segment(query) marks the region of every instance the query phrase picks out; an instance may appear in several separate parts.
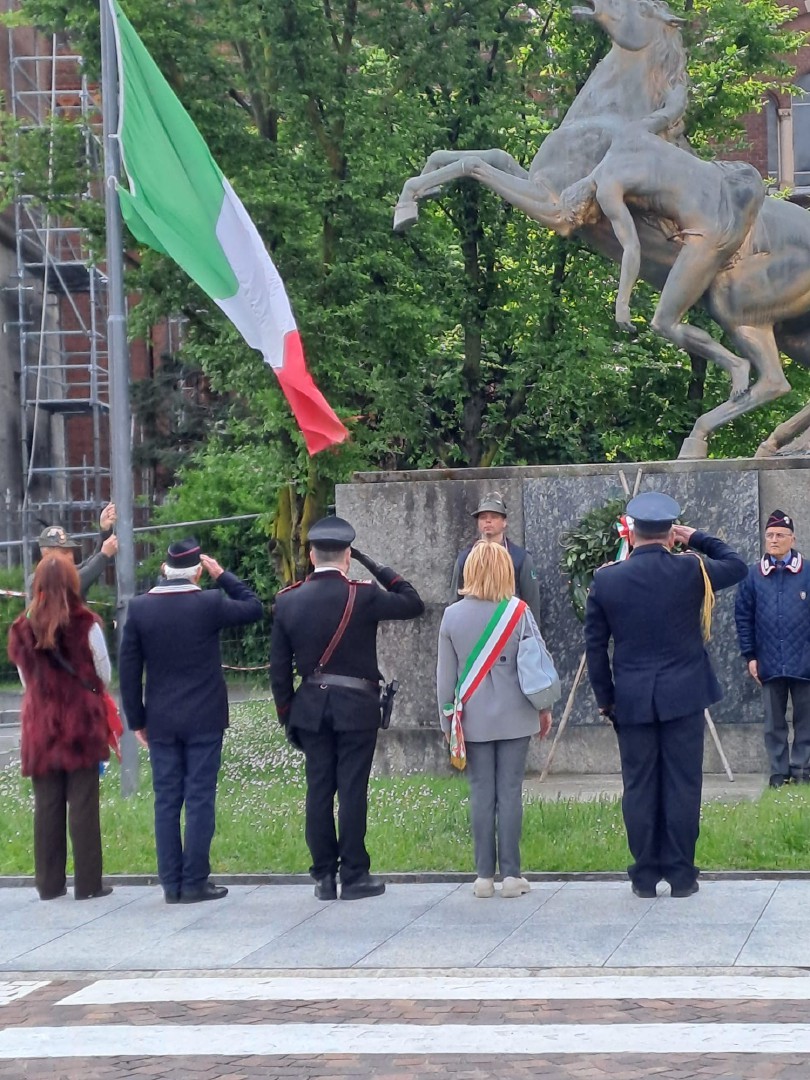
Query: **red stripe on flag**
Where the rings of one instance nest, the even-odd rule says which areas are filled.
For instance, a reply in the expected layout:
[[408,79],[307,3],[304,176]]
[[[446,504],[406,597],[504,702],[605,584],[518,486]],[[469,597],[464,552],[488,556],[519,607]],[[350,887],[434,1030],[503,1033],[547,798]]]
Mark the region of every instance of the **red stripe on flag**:
[[286,333],[284,340],[283,367],[273,369],[301,430],[309,453],[314,454],[330,446],[343,442],[348,436],[347,430],[316,386],[306,366],[300,334],[297,330]]

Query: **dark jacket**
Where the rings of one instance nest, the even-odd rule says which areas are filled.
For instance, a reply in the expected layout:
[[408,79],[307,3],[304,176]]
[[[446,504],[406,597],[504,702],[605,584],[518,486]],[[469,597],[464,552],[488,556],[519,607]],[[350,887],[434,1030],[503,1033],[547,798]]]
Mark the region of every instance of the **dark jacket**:
[[740,650],[746,661],[757,659],[759,679],[763,682],[782,677],[810,680],[810,569],[799,552],[792,551],[785,567],[776,566],[767,556],[751,567],[736,596],[735,615]]
[[50,772],[63,770],[69,772],[92,767],[109,758],[106,709],[101,695],[104,687],[96,671],[88,639],[89,631],[97,618],[84,607],[71,614],[69,626],[57,634],[57,648],[77,675],[70,674],[47,651],[36,649],[34,635],[26,615],[19,615],[10,629],[8,651],[9,657],[22,674],[25,684],[21,713],[21,770],[23,775],[38,777]]
[[78,566],[80,585],[80,591],[83,598],[87,595],[89,590],[102,576],[108,567],[113,563],[113,559],[102,552],[101,546],[113,533],[112,529],[100,530],[97,550]]
[[[540,596],[536,570],[531,554],[527,550],[513,542],[507,536],[505,545],[512,559],[514,567],[516,595],[527,603],[538,625],[541,625]],[[459,590],[464,586],[463,567],[475,544],[469,544],[458,554],[454,567],[450,589],[450,603],[454,603],[462,598]]]
[[[303,582],[282,591],[277,596],[271,637],[270,664],[271,687],[280,720],[285,726],[317,731],[328,704],[335,730],[363,730],[380,726],[379,699],[363,690],[321,686],[304,682],[296,693],[294,686],[294,668],[303,679],[312,674],[332,639],[344,612],[348,593],[348,579],[338,570],[325,569],[312,574]],[[357,595],[349,623],[325,670],[330,673],[361,678],[376,684],[381,677],[377,659],[376,643],[378,623],[385,620],[408,620],[421,616],[424,604],[413,586],[386,566],[380,570],[383,589],[374,582],[357,582]]]
[[[216,581],[217,589],[200,590],[181,580],[162,583],[148,593],[132,599],[129,604],[119,659],[120,690],[123,708],[130,730],[146,729],[150,741],[197,733],[214,733],[228,727],[228,703],[226,686],[221,667],[219,633],[223,628],[257,622],[263,615],[262,604],[249,587],[227,570]],[[142,684],[144,667],[146,672],[145,690]]]
[[[617,723],[624,725],[666,721],[700,711],[722,698],[722,690],[712,669],[702,638],[701,614],[705,591],[704,579],[696,556],[689,554],[672,554],[664,545],[654,544],[637,547],[626,561],[609,565],[596,572],[586,605],[585,636],[589,676],[599,708],[614,707]],[[714,591],[734,586],[748,571],[742,559],[726,543],[703,532],[694,532],[689,545],[707,556],[704,564]],[[611,669],[608,646],[612,636],[614,645]]]

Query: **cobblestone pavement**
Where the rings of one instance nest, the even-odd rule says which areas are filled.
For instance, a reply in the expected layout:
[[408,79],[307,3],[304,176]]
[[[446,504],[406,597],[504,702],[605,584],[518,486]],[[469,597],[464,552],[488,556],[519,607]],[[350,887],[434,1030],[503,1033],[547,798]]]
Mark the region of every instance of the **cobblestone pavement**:
[[[295,990],[295,980],[252,976],[231,980],[196,978],[170,980],[171,1001],[159,977],[119,981],[124,993],[116,993],[117,980],[63,979],[0,983],[0,1080],[283,1080],[469,1078],[532,1078],[639,1080],[646,1077],[751,1080],[807,1080],[810,1031],[806,997],[810,983],[808,978],[733,977],[720,979],[703,975],[690,980],[699,997],[654,998],[656,982],[670,995],[677,980],[646,975],[647,990],[639,994],[637,977],[625,983],[638,997],[622,997],[624,976],[611,979],[603,992],[595,979],[593,999],[568,994],[566,978],[522,980],[525,987],[518,998],[504,998],[519,980],[491,978],[492,997],[469,997],[476,990],[458,979],[459,997],[449,997],[446,983],[437,998],[386,998],[384,976],[345,979],[346,993],[334,998],[335,979],[324,979],[324,998],[318,998],[314,979],[301,979],[302,997],[277,997]],[[328,1042],[356,1037],[359,1043],[378,1036],[389,1041],[390,1051],[335,1053]],[[413,1047],[433,1032],[443,1043],[443,1052],[416,1052]],[[545,1051],[525,1053],[527,1043],[546,1037],[555,1044]],[[277,1042],[280,1052],[255,1052],[261,1041]],[[532,998],[534,985],[560,994]],[[429,994],[429,979],[444,983],[439,975],[416,980]],[[737,1051],[711,1051],[724,1040]],[[601,1041],[611,1043],[611,1050],[590,1050]],[[654,1046],[639,1053],[638,1039]],[[289,1034],[296,1045],[279,1046]]]

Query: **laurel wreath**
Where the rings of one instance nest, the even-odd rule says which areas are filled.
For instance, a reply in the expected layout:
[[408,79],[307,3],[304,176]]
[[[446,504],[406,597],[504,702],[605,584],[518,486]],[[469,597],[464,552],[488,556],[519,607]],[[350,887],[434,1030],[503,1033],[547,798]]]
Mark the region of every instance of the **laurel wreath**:
[[613,498],[590,511],[568,532],[561,537],[562,548],[561,567],[568,580],[568,589],[577,619],[584,621],[586,599],[595,571],[601,566],[615,559],[620,541],[617,529],[619,518],[625,513],[628,497],[623,495]]

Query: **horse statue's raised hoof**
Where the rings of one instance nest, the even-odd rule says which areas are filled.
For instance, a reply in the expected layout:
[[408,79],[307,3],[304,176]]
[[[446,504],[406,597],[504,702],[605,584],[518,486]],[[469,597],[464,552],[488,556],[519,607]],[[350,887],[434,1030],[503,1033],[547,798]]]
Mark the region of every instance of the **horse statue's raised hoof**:
[[708,456],[708,443],[705,438],[698,436],[688,436],[683,442],[678,455],[678,459],[693,460],[706,459]]
[[779,448],[771,436],[760,444],[755,453],[754,457],[759,459],[766,458],[770,458],[775,457]]
[[394,213],[393,228],[394,232],[401,232],[406,230],[413,226],[418,219],[419,208],[416,200],[410,200],[405,202],[401,202],[396,205]]

